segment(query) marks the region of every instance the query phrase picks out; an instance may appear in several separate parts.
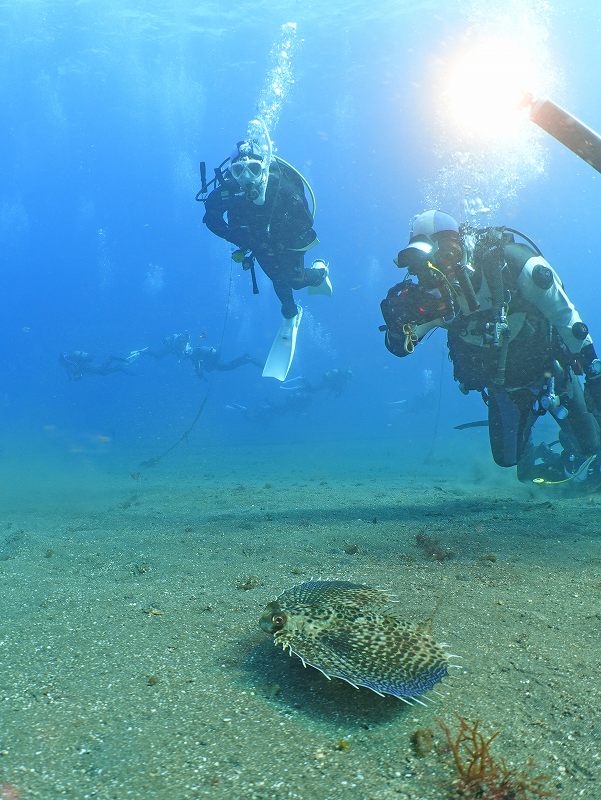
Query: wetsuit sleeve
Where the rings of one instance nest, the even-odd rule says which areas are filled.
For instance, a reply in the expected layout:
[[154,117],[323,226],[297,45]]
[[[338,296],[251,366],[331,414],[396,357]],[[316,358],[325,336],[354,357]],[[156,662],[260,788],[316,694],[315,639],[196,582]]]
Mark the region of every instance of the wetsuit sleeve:
[[227,209],[221,198],[221,191],[216,189],[207,196],[205,204],[205,212],[203,221],[207,226],[210,231],[221,238],[228,240],[229,227],[223,218]]
[[571,354],[578,354],[584,348],[593,343],[589,334],[583,339],[574,335],[574,325],[582,322],[580,315],[567,295],[558,275],[545,259],[539,256],[534,256],[525,261],[517,280],[517,284],[522,297],[534,305],[555,328]]
[[222,189],[217,188],[210,193],[205,202],[205,214],[203,218],[204,223],[212,233],[244,250],[251,248],[249,229],[246,227],[232,227],[225,221],[224,217],[229,208],[223,197]]

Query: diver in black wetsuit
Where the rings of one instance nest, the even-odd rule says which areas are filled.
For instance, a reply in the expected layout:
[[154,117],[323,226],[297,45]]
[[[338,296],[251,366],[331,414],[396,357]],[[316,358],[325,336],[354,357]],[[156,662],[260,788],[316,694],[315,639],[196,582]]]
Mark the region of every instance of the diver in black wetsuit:
[[[179,362],[188,361],[193,364],[196,374],[201,378],[206,377],[205,373],[216,371],[229,371],[250,364],[260,367],[261,363],[249,355],[245,354],[226,362],[221,361],[217,349],[207,345],[194,346],[191,341],[191,334],[187,331],[170,334],[163,339],[161,348],[157,350],[146,349],[146,353],[157,359],[161,359],[167,356],[174,356]],[[206,338],[203,333],[200,338]]]
[[333,368],[323,373],[320,381],[315,388],[315,391],[326,391],[338,398],[347,388],[353,376],[352,369]]
[[187,330],[183,332],[170,334],[163,339],[161,348],[155,350],[149,349],[147,354],[156,359],[161,359],[167,356],[173,356],[180,360],[188,356],[192,349],[191,336]]
[[300,390],[311,393],[326,391],[338,398],[346,389],[353,376],[352,369],[333,368],[322,373],[319,383],[313,384],[303,376],[299,376],[288,380],[279,387],[283,390],[294,391]]
[[240,412],[245,419],[250,422],[263,424],[272,422],[278,418],[288,416],[301,416],[307,412],[312,403],[312,395],[302,389],[296,389],[285,394],[282,401],[278,402],[266,399],[255,405],[250,407],[235,403],[227,405],[228,409]]
[[281,302],[282,315],[287,319],[293,319],[299,311],[293,296],[293,290],[314,286],[318,293],[331,294],[327,263],[317,259],[308,270],[304,265],[304,253],[319,243],[313,227],[313,219],[305,196],[303,181],[295,169],[277,157],[268,158],[253,141],[239,142],[227,170],[220,174],[221,181],[205,200],[205,213],[203,221],[214,234],[234,244],[239,249],[233,259],[251,267],[255,259],[271,280],[276,294]]
[[204,345],[193,347],[186,354],[186,358],[193,363],[196,374],[201,378],[206,378],[205,373],[215,371],[230,371],[251,363],[261,369],[262,363],[246,354],[226,362],[221,362],[218,352],[215,348]]
[[[391,288],[382,304],[386,347],[398,357],[409,355],[429,331],[442,326],[448,331],[449,354],[454,366],[454,376],[464,393],[477,389],[487,405],[491,451],[496,464],[505,467],[516,466],[519,481],[554,484],[572,480],[598,482],[601,444],[601,365],[587,328],[567,296],[559,278],[533,243],[521,234],[502,227],[473,230],[460,225],[449,215],[432,209],[414,217],[409,245],[397,255],[396,264],[409,270],[405,280]],[[531,432],[536,419],[549,412],[559,424],[562,453],[553,453],[547,445],[533,446]],[[585,375],[584,394],[578,376]],[[514,233],[529,243],[525,244],[515,240]]]
[[128,367],[144,353],[147,348],[134,350],[124,356],[110,356],[100,363],[89,352],[77,350],[68,352],[62,352],[59,356],[59,363],[65,370],[70,380],[81,380],[85,374],[102,376],[117,372],[132,374]]

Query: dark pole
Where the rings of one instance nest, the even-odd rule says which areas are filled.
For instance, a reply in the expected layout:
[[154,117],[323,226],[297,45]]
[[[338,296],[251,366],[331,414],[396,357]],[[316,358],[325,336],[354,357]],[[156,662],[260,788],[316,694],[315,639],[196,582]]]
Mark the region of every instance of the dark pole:
[[526,105],[530,106],[530,119],[541,128],[594,168],[601,173],[601,135],[590,128],[567,111],[548,99],[538,100],[528,96],[526,100]]

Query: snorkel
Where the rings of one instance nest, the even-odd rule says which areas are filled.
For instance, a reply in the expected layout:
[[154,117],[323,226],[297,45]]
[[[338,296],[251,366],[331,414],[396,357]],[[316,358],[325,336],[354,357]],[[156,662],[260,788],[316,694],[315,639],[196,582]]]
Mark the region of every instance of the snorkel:
[[265,122],[260,118],[255,118],[249,122],[247,130],[247,141],[238,144],[239,158],[261,163],[261,171],[259,176],[252,174],[248,170],[243,172],[241,176],[234,176],[239,184],[245,191],[248,198],[256,205],[263,205],[265,202],[269,171],[273,153],[273,145]]

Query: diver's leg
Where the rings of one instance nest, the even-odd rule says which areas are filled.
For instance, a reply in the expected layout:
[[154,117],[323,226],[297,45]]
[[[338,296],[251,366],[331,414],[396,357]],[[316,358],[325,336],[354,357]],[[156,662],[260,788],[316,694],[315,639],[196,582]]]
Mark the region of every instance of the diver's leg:
[[297,304],[295,303],[291,286],[286,282],[278,279],[273,281],[273,287],[276,294],[281,303],[281,314],[287,319],[291,319],[297,315],[299,310]]
[[560,431],[559,439],[563,449],[561,456],[564,473],[567,480],[576,479],[576,486],[587,480],[587,487],[593,485],[592,481],[600,482],[601,476],[599,469],[599,459],[593,462],[592,457],[601,455],[601,429],[597,419],[587,406],[584,391],[577,376],[570,372],[569,377],[561,392],[561,400],[568,413],[563,420],[558,420]]
[[577,376],[570,372],[568,384],[566,393],[561,395],[562,401],[568,412],[567,418],[559,422],[561,430],[561,439],[565,449],[573,453],[587,457],[597,453],[601,450],[601,431],[596,417],[588,410],[583,389]]
[[327,265],[323,261],[315,262],[320,265],[309,268],[305,268],[304,263],[304,255],[301,253],[295,253],[289,263],[288,270],[290,277],[290,284],[295,289],[302,289],[308,287],[316,287],[321,285],[327,277],[328,273]]
[[128,368],[128,363],[125,358],[118,356],[109,356],[100,366],[97,371],[97,374],[106,375],[117,372],[122,372],[129,375],[133,374]]
[[327,271],[323,268],[303,268],[302,273],[296,276],[293,280],[293,288],[298,289],[309,287],[316,287],[321,285],[327,276]]
[[[328,274],[327,266],[324,261],[315,262],[320,265],[309,268],[305,268],[304,263],[304,253],[293,251],[285,251],[278,256],[276,271],[278,280],[286,282],[293,290],[299,290],[308,287],[316,287],[322,285]],[[270,276],[273,281],[275,276]]]
[[167,347],[163,347],[163,348],[155,350],[148,348],[146,354],[152,357],[157,360],[164,358],[164,357],[173,353],[171,349]]
[[83,373],[90,374],[101,375],[103,376],[119,370],[119,367],[115,368],[111,367],[110,358],[99,364],[95,363],[87,363],[82,370]]
[[323,269],[305,269],[304,264],[304,257],[302,253],[287,253],[281,260],[272,278],[275,291],[282,303],[282,313],[284,317],[290,318],[298,313],[298,308],[293,298],[292,289],[297,290],[312,286],[319,286],[327,276],[327,271]]
[[271,251],[259,253],[255,252],[256,259],[264,273],[271,279],[274,290],[281,304],[281,313],[287,319],[293,319],[298,313],[298,307],[295,302],[293,296],[290,269],[291,260],[289,254],[281,254],[277,256]]
[[534,395],[527,389],[517,391],[511,393],[504,389],[494,386],[489,389],[488,409],[489,413],[489,432],[492,454],[496,463],[504,467],[517,466],[517,477],[520,482],[529,482],[539,478],[546,480],[553,480],[563,478],[563,469],[559,454],[554,453],[546,445],[541,444],[535,447],[532,441],[532,428],[537,418],[534,408]]
[[217,362],[213,368],[219,371],[230,371],[249,364],[253,364],[258,367],[262,368],[263,364],[247,354],[238,357],[227,362]]
[[500,466],[505,467],[516,466],[530,440],[530,433],[536,417],[533,410],[533,399],[531,393],[527,390],[509,393],[506,389],[492,385],[488,391],[488,412],[490,445],[494,461]]

